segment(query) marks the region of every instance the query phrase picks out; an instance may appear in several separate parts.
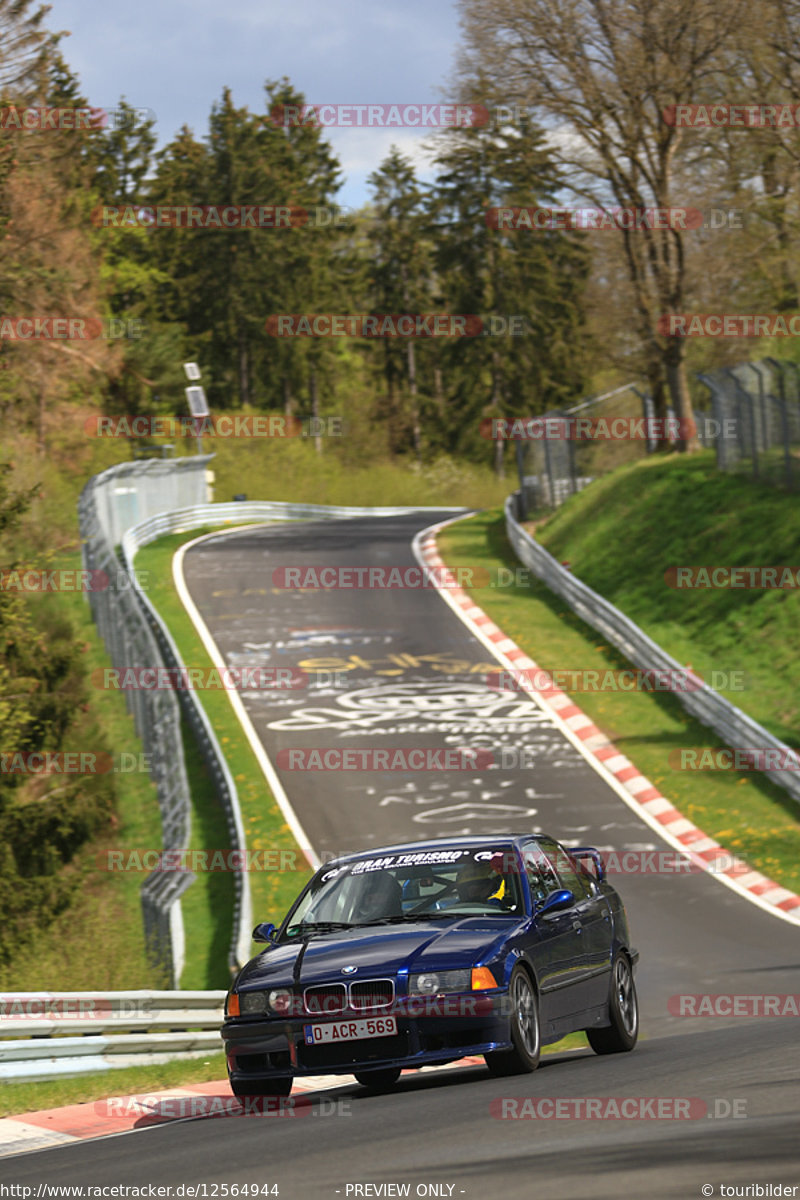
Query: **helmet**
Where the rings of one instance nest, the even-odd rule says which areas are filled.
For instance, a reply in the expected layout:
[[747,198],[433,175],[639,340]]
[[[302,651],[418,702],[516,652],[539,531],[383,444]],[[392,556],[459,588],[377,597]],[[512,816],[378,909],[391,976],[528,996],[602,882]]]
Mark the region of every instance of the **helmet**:
[[502,886],[502,882],[489,863],[477,862],[472,862],[459,872],[456,885],[460,900],[468,902],[482,902],[488,900]]

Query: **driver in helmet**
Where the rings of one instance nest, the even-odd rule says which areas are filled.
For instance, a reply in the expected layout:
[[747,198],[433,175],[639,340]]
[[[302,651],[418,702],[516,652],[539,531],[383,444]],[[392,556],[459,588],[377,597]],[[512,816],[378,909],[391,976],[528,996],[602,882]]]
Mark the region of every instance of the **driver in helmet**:
[[460,902],[484,904],[494,907],[501,907],[506,885],[490,862],[473,862],[460,871],[456,883],[456,890]]

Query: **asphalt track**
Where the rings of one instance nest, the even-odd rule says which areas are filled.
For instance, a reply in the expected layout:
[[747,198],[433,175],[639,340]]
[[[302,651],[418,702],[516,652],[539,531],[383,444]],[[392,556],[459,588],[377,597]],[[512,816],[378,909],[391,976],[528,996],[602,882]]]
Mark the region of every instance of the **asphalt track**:
[[[439,1195],[482,1197],[721,1196],[720,1185],[795,1185],[800,1198],[800,1138],[797,1018],[679,1017],[670,996],[702,993],[746,995],[800,993],[800,947],[796,929],[760,909],[706,874],[645,873],[616,876],[642,960],[637,974],[643,1035],[633,1054],[600,1058],[587,1051],[549,1057],[534,1075],[496,1081],[479,1067],[404,1077],[391,1095],[370,1096],[356,1085],[325,1094],[343,1103],[335,1113],[296,1119],[197,1120],[21,1157],[1,1166],[14,1183],[278,1183],[281,1198],[355,1196],[347,1185],[409,1182],[413,1196],[420,1185],[441,1184]],[[184,564],[186,585],[229,666],[292,666],[313,674],[303,691],[248,691],[242,699],[273,764],[294,748],[472,747],[490,751],[498,764],[479,771],[277,771],[299,819],[320,856],[403,840],[463,834],[545,830],[568,844],[590,844],[618,852],[668,849],[586,762],[530,699],[492,692],[485,678],[497,665],[433,589],[286,591],[275,571],[288,566],[415,566],[410,542],[436,513],[240,530],[204,540],[188,551]],[[693,1120],[495,1119],[488,1108],[493,1098],[522,1097],[697,1097],[711,1113]],[[360,1195],[403,1194],[370,1189]]]

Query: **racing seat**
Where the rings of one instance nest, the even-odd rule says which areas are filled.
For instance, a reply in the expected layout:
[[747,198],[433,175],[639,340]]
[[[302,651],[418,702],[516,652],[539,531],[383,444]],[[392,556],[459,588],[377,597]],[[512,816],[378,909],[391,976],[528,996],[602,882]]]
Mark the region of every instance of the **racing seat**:
[[372,920],[384,917],[394,917],[403,915],[402,897],[403,890],[400,884],[387,872],[376,872],[374,876],[368,880],[368,886],[358,902],[357,917],[362,920]]

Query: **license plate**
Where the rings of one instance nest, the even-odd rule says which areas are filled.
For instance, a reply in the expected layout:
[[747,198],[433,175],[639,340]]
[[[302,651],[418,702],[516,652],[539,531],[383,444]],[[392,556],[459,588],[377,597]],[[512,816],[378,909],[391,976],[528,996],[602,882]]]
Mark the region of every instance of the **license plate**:
[[397,1033],[397,1022],[395,1016],[379,1017],[304,1026],[305,1043],[309,1045],[393,1035]]

